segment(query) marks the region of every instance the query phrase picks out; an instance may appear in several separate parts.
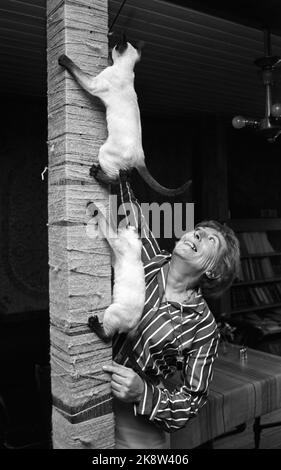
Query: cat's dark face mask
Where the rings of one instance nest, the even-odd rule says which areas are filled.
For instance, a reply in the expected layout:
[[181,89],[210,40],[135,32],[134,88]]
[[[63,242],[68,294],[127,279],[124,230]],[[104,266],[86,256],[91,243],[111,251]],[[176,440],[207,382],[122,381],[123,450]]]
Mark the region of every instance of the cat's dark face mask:
[[128,46],[127,38],[125,33],[124,32],[121,39],[116,45],[116,50],[121,56],[124,53]]

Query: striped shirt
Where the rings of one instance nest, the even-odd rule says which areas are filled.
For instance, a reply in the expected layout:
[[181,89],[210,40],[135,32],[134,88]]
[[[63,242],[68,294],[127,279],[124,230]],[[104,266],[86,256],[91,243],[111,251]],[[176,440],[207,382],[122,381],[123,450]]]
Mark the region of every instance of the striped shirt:
[[[185,426],[188,420],[196,415],[199,409],[206,402],[209,384],[212,378],[212,367],[216,356],[219,336],[215,320],[199,289],[195,291],[191,301],[182,303],[163,300],[171,256],[167,251],[161,251],[157,242],[146,223],[139,204],[134,195],[128,181],[122,181],[117,191],[119,212],[117,217],[122,217],[122,211],[128,222],[142,228],[142,260],[144,265],[146,285],[146,299],[142,317],[139,323],[137,331],[133,339],[127,339],[123,334],[116,337],[113,344],[113,352],[115,360],[128,367],[134,367],[127,352],[129,347],[135,360],[145,376],[144,383],[144,391],[140,402],[134,406],[135,414],[145,416],[167,432],[173,432]],[[181,379],[176,389],[171,391],[163,385],[163,381],[174,374],[176,370],[176,358],[181,348],[185,358],[183,370],[180,375]],[[125,216],[126,212],[130,212],[130,217]]]

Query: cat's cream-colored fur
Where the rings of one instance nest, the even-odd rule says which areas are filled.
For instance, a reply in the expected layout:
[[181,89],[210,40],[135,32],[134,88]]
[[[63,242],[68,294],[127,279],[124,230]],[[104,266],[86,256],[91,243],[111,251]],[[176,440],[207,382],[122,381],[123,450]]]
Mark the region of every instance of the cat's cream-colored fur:
[[101,99],[105,106],[108,132],[107,140],[100,148],[98,157],[100,166],[104,173],[111,179],[117,179],[119,175],[119,170],[125,170],[136,168],[145,181],[156,191],[168,196],[174,196],[186,191],[191,186],[191,180],[180,187],[175,189],[168,189],[159,184],[150,174],[145,165],[145,158],[142,143],[142,132],[140,114],[137,96],[134,86],[134,66],[140,59],[140,52],[127,41],[120,50],[116,45],[112,51],[113,65],[107,67],[95,77],[85,73],[69,58],[65,55],[59,56],[59,64],[65,67],[83,89],[92,95]]
[[[105,311],[103,319],[103,329],[106,336],[110,338],[117,332],[121,333],[128,332],[132,335],[141,317],[143,311],[145,300],[145,280],[143,263],[141,259],[142,243],[135,228],[130,226],[119,228],[117,232],[112,228],[103,211],[99,208],[97,217],[100,234],[107,240],[112,250],[112,263],[114,270],[113,302]],[[97,208],[97,204],[93,204],[93,207]]]
[[111,336],[116,332],[130,332],[132,334],[140,319],[143,311],[145,299],[145,284],[143,264],[141,260],[141,254],[142,244],[134,227],[128,227],[119,229],[117,236],[109,241],[114,254],[114,276],[113,303],[106,309],[103,320],[103,327],[107,336]]

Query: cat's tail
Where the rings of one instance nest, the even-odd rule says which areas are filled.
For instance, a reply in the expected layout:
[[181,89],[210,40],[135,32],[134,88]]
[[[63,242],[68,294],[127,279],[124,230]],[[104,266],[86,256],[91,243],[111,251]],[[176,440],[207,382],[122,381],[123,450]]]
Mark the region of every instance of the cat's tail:
[[137,170],[146,183],[154,190],[159,193],[165,196],[172,197],[173,197],[186,192],[190,190],[192,184],[192,180],[189,180],[181,186],[173,189],[167,188],[158,183],[153,177],[150,173],[147,168],[144,163],[144,165],[140,166],[137,167]]

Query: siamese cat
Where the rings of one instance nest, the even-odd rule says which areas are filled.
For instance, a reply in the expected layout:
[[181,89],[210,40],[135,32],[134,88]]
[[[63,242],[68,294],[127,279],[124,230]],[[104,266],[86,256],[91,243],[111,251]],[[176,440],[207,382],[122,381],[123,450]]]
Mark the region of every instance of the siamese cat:
[[108,137],[105,143],[100,148],[98,157],[100,166],[94,165],[90,171],[90,176],[96,176],[100,167],[108,178],[103,178],[105,183],[110,183],[118,178],[120,170],[127,170],[135,168],[151,188],[165,196],[175,196],[188,190],[192,184],[190,180],[180,187],[175,189],[168,189],[159,184],[150,174],[146,167],[144,152],[142,146],[142,130],[137,96],[134,87],[134,66],[140,60],[141,52],[128,43],[123,34],[123,41],[112,49],[113,65],[107,67],[95,77],[85,73],[69,58],[65,55],[61,55],[58,60],[59,64],[67,69],[80,86],[90,94],[101,99],[105,106],[108,132]]
[[112,229],[106,218],[98,208],[96,204],[91,203],[91,207],[98,210],[98,223],[100,232],[107,240],[113,252],[114,283],[113,290],[113,302],[105,311],[102,325],[96,315],[89,317],[88,322],[90,329],[96,333],[99,338],[106,342],[110,341],[112,337],[115,333],[128,333],[132,337],[143,312],[145,301],[145,277],[143,264],[141,258],[142,244],[137,232],[134,227],[129,226],[121,228],[117,232]]

